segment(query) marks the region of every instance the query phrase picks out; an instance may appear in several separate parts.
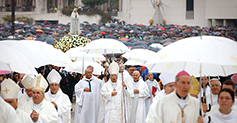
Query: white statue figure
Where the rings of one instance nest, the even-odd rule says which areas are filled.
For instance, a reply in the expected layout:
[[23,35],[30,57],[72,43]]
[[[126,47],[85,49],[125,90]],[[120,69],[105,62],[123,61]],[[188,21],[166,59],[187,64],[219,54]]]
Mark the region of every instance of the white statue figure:
[[70,35],[80,35],[80,26],[79,19],[79,15],[77,11],[78,5],[75,5],[75,7],[72,13],[71,14],[71,18],[70,31]]

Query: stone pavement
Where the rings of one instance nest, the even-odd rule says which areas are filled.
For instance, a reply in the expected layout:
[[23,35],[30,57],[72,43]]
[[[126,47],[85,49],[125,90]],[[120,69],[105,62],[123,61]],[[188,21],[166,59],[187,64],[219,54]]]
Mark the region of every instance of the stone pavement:
[[75,113],[75,101],[73,101],[72,106],[73,111],[71,111],[71,123],[74,123]]

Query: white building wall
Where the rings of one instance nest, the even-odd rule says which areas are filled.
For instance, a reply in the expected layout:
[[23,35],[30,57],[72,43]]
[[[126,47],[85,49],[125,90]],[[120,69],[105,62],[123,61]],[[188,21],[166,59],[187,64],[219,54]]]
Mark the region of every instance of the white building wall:
[[[194,26],[198,25],[202,27],[210,26],[211,23],[213,25],[212,19],[231,19],[237,19],[237,0],[194,0],[194,19],[186,19],[186,0],[161,0],[161,1],[164,5],[160,5],[164,18],[165,19],[167,20],[167,24],[171,24],[186,25]],[[122,0],[122,9],[123,10],[118,13],[118,19],[122,19],[131,24],[138,23],[140,23],[148,25],[148,21],[153,18],[154,14],[157,10],[152,7],[151,0]],[[223,25],[223,20],[216,20],[213,24]],[[234,22],[232,21],[229,23],[229,21],[227,20],[227,24],[233,24]]]
[[206,7],[205,5],[206,13],[206,18],[223,19],[237,19],[237,0],[206,0]]
[[[37,21],[45,20],[50,21],[58,21],[58,23],[66,24],[70,22],[71,20],[70,16],[62,15],[64,14],[55,13],[51,13],[39,14],[32,12],[17,12],[15,13],[16,17],[24,16],[29,17],[30,17]],[[97,15],[93,16],[81,15],[79,17],[80,24],[81,23],[84,21],[88,21],[90,23],[95,23],[99,24],[100,18],[101,20],[101,16]],[[9,12],[0,12],[0,22],[3,22],[3,20],[1,20],[3,16],[7,15],[11,15],[11,13]]]

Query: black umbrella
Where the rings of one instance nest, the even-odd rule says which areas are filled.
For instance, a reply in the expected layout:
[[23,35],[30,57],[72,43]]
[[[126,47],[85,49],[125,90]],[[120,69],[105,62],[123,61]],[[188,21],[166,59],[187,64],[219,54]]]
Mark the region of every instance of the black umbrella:
[[134,49],[146,49],[144,46],[138,45],[133,47],[132,46],[131,50]]
[[160,49],[159,48],[150,47],[147,49],[155,52],[158,52]]

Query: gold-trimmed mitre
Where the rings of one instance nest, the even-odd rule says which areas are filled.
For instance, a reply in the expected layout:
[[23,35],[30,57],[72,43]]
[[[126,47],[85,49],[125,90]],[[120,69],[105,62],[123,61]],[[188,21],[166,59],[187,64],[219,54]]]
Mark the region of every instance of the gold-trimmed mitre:
[[46,88],[47,90],[48,84],[48,83],[45,79],[40,73],[38,76],[33,79],[32,84],[32,90],[38,90],[44,92],[45,92]]
[[189,93],[194,95],[198,95],[200,91],[200,84],[198,80],[192,75],[191,78],[191,88],[189,92]]

